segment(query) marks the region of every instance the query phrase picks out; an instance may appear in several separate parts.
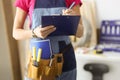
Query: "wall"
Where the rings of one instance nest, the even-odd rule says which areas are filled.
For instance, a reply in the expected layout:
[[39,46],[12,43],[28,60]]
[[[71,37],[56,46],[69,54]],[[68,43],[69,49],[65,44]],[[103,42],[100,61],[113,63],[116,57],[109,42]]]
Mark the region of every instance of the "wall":
[[[109,58],[108,57],[95,56],[98,58],[96,58],[91,56],[92,55],[88,55],[88,57],[86,53],[86,55],[83,55],[77,54],[77,60],[78,64],[77,62],[78,66],[78,79],[76,80],[92,80],[92,76],[89,72],[85,72],[83,69],[83,66],[87,63],[96,62],[103,63],[109,65],[110,71],[107,75],[106,73],[104,77],[103,75],[104,79],[105,80],[120,80],[120,78],[118,74],[120,74],[120,70],[119,65],[120,67],[119,62],[120,64],[120,57],[116,56],[119,58],[118,60],[115,56],[116,61],[114,63],[114,59],[112,59],[112,61],[109,57],[110,61],[109,62],[107,58]],[[120,5],[120,0],[94,0],[95,2],[96,4],[95,10],[97,14],[96,18],[97,24],[97,26],[95,27],[99,28],[100,26],[100,22],[103,20],[113,20],[118,19],[116,20],[120,19],[120,12],[119,7],[120,7],[119,3]],[[108,52],[108,56],[109,56],[111,56],[111,57],[112,58],[114,58],[114,54],[110,55]],[[83,0],[84,1],[88,2],[90,1],[92,2],[93,0]],[[98,60],[101,58],[105,58],[106,59],[101,59],[100,61]],[[91,57],[91,61],[89,58]],[[100,58],[99,58],[98,57],[100,57]]]
[[12,34],[13,22],[14,18],[13,20],[14,16],[13,13],[12,0],[1,0],[0,3],[0,60],[1,58],[0,63],[0,80],[21,80],[21,73],[19,61],[19,54],[18,49],[17,42],[14,38],[13,40]]
[[98,26],[96,27],[100,27],[100,24],[101,20],[107,20],[105,19],[110,20],[112,19],[112,20],[116,19],[120,19],[120,10],[119,9],[120,5],[118,4],[120,4],[120,0],[96,0],[96,6],[97,14],[98,18],[97,16],[98,21],[97,19]]
[[13,80],[12,77],[12,70],[11,66],[10,62],[11,64],[10,57],[8,43],[8,41],[6,40],[8,40],[6,36],[7,36],[6,31],[5,23],[3,11],[2,13],[3,9],[2,11],[2,4],[0,1],[0,80]]

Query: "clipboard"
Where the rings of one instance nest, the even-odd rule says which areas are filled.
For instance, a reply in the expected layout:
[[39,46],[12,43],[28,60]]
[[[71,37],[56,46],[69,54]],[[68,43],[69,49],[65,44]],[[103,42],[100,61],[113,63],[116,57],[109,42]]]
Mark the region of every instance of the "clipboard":
[[50,16],[42,16],[41,19],[42,17],[41,24],[42,22],[42,27],[49,26],[50,25],[54,25],[56,28],[56,30],[52,33],[49,35],[47,36],[54,36],[69,35],[75,35],[76,33],[80,18],[80,16],[70,16],[66,15],[68,16],[64,15],[66,16],[61,15],[57,16],[59,15],[52,16],[54,15]]

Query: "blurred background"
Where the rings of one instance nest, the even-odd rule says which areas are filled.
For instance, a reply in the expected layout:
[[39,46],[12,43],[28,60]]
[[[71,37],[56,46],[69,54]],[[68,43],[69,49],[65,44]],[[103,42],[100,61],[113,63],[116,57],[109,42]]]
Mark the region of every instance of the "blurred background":
[[[120,20],[120,13],[119,6],[120,0],[82,0],[83,4],[80,9],[84,27],[84,36],[79,39],[73,36],[70,36],[70,37],[75,49],[77,62],[77,80],[120,80],[120,75],[119,77],[120,71],[120,67],[119,69],[120,63],[120,52],[119,48],[120,48],[119,44],[120,40]],[[28,41],[29,40],[23,41],[17,41],[12,38],[12,32],[13,22],[15,14],[15,10],[14,1],[16,0],[0,0],[0,80],[23,80],[25,60],[25,58],[27,54],[28,46],[26,45]],[[29,23],[30,22],[26,19],[25,27],[27,30],[27,27]],[[111,28],[106,28],[109,27]],[[100,74],[97,73],[99,72]],[[97,74],[97,79],[96,77]]]

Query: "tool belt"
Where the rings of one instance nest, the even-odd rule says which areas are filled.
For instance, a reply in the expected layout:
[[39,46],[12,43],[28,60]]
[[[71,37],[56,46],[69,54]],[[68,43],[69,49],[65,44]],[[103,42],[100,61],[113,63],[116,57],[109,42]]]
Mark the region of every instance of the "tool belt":
[[52,59],[41,59],[39,63],[36,64],[38,65],[34,65],[35,63],[32,57],[31,56],[30,61],[28,67],[28,73],[27,74],[28,78],[30,78],[34,80],[55,80],[56,78],[56,77],[60,76],[62,72],[63,62],[64,62],[63,57],[63,53],[70,48],[71,44],[70,44],[68,45],[67,45],[65,49],[60,53],[52,55],[53,56]]

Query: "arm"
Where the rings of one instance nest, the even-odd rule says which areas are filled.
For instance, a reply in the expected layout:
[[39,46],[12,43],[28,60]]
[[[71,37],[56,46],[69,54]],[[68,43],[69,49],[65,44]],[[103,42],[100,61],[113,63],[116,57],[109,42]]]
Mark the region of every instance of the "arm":
[[[76,33],[76,37],[80,37],[79,38],[83,35],[83,31],[84,29],[83,28],[82,19],[81,17],[78,25],[78,28]],[[81,15],[80,12],[80,8],[78,4],[77,6],[75,6],[73,7],[73,11],[76,11],[74,12],[78,14],[76,15]]]
[[[27,16],[27,13],[21,9],[19,8],[17,8],[16,11],[16,13],[13,26],[13,36],[16,40],[20,40],[30,38],[32,37],[32,31],[30,30],[24,30],[23,28],[25,20]],[[24,35],[24,36],[23,37],[23,35]]]
[[[23,26],[24,26],[24,23],[27,16],[27,12],[26,12],[23,10],[17,7],[16,13],[14,21],[13,30],[13,36],[16,40],[20,40],[32,38],[32,30],[25,30]],[[48,36],[51,32],[55,31],[56,28],[53,26],[48,26],[44,28],[42,28],[38,27],[34,29],[34,33],[35,33],[37,37],[44,38]]]
[[[63,10],[63,15],[80,15],[80,7],[81,6],[77,5],[75,6],[71,9],[69,9]],[[82,20],[80,19],[78,26],[77,32],[76,33],[76,37],[80,37],[79,38],[83,35],[83,32],[84,28],[83,30]]]

